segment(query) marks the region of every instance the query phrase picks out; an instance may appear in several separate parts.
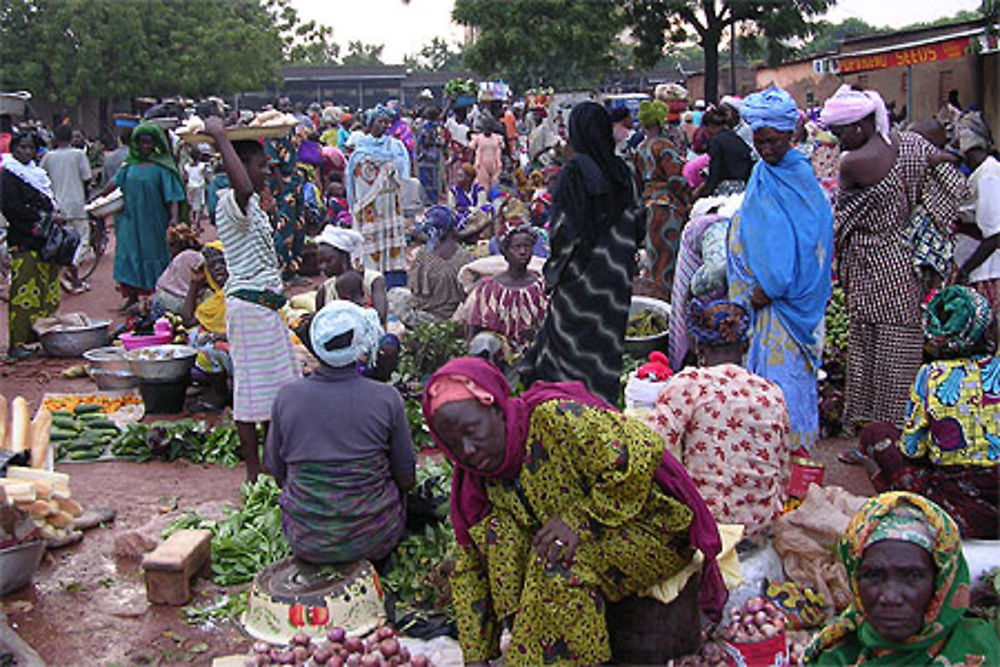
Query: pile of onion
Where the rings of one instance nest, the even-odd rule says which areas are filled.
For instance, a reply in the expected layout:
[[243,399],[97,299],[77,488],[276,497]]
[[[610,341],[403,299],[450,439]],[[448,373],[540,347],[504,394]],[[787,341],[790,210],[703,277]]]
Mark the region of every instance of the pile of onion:
[[730,622],[722,629],[721,636],[725,641],[736,643],[745,644],[762,642],[781,636],[785,631],[785,618],[783,614],[774,604],[759,595],[748,599],[741,608],[733,608],[730,613]]
[[391,627],[381,627],[366,639],[348,635],[343,627],[334,627],[326,633],[326,641],[314,642],[312,638],[303,633],[296,634],[287,647],[274,647],[266,642],[257,642],[254,646],[254,654],[246,660],[247,667],[282,664],[310,667],[392,667],[408,665],[414,667],[432,667],[430,662],[424,655],[412,655],[399,641]]

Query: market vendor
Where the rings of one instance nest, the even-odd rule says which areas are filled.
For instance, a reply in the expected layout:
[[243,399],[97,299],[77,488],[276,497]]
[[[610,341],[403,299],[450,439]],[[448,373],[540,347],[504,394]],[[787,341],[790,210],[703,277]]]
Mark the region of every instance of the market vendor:
[[229,379],[232,375],[232,364],[226,332],[226,309],[224,287],[228,279],[228,273],[221,241],[212,241],[203,246],[201,252],[203,266],[191,273],[187,292],[181,312],[184,326],[189,327],[188,340],[190,345],[198,350],[193,376],[206,384],[209,390],[187,409],[191,412],[209,412],[219,410],[231,401]]
[[903,432],[887,422],[870,423],[859,434],[861,449],[875,489],[879,491],[897,490],[918,493],[941,505],[953,518],[966,538],[997,539],[1000,526],[1000,466],[1000,383],[996,374],[1000,368],[1000,358],[987,353],[991,347],[988,334],[993,326],[993,316],[986,298],[967,286],[951,286],[937,293],[924,310],[926,348],[937,359],[921,366],[911,389]]
[[[706,555],[700,590],[702,609],[717,621],[727,595],[715,559],[721,545],[717,526],[687,473],[664,449],[663,441],[639,422],[626,418],[578,383],[538,383],[515,399],[500,371],[482,358],[461,358],[448,362],[431,377],[424,395],[423,411],[436,443],[455,464],[450,513],[459,551],[451,584],[465,664],[482,664],[499,656],[500,624],[510,621],[511,639],[505,656],[508,666],[560,663],[602,664],[611,658],[604,606],[673,576],[691,560],[694,548]],[[675,628],[677,632],[698,632],[693,628]]]
[[688,367],[667,381],[657,397],[656,406],[647,417],[647,424],[661,435],[680,457],[716,519],[721,523],[745,525],[747,538],[766,533],[783,511],[790,472],[789,417],[782,391],[777,385],[748,371],[740,365],[746,346],[750,317],[746,309],[732,302],[716,301],[703,304],[695,300],[690,307],[687,327],[696,342],[699,367]]
[[840,552],[854,596],[850,606],[815,637],[806,654],[806,664],[822,665],[1000,665],[1000,642],[988,622],[965,615],[969,605],[969,573],[956,523],[941,507],[916,494],[891,491],[869,499],[849,523],[840,543]]
[[[327,225],[316,239],[318,246],[318,257],[320,268],[328,278],[316,291],[316,309],[318,310],[331,301],[339,298],[336,285],[337,277],[353,268],[355,260],[361,252],[364,241],[363,236],[357,231],[340,228],[334,225]],[[366,267],[358,269],[362,273],[363,291],[367,302],[379,315],[380,321],[385,324],[388,310],[387,301],[386,283],[382,274],[374,269]]]
[[322,365],[315,373],[280,389],[272,410],[272,422],[265,448],[265,464],[280,486],[283,531],[294,555],[309,563],[340,563],[366,559],[378,565],[391,552],[403,535],[405,519],[405,495],[415,482],[415,455],[402,399],[394,387],[359,376],[356,367],[361,360],[375,356],[382,333],[375,311],[341,300],[330,302],[311,319],[310,334],[313,350]]

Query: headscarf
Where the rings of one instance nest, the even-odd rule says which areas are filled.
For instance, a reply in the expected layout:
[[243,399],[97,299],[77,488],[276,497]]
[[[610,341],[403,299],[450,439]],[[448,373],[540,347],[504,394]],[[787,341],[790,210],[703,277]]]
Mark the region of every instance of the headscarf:
[[326,244],[350,255],[353,257],[358,253],[364,240],[362,234],[354,230],[342,228],[332,224],[328,224],[324,228],[321,234],[315,238],[317,244]]
[[704,304],[693,298],[689,304],[687,326],[688,330],[699,344],[711,346],[726,346],[747,341],[750,323],[750,316],[747,310],[739,304],[724,300],[714,300]]
[[428,209],[421,223],[417,224],[417,230],[427,235],[427,250],[433,250],[450,232],[456,228],[456,219],[451,209],[443,205],[436,205]]
[[952,357],[966,356],[982,349],[985,337],[992,320],[992,314],[988,301],[976,291],[966,286],[953,285],[937,292],[927,305],[924,312],[924,325],[925,337],[931,349],[938,355]]
[[[324,306],[314,317],[310,325],[310,339],[314,353],[320,361],[332,367],[341,368],[355,364],[364,359],[374,363],[383,333],[378,314],[373,309],[361,307],[351,302],[343,300],[334,300]],[[353,332],[352,340],[347,346],[336,348],[327,347],[334,338],[349,332]]]
[[793,98],[784,90],[773,85],[766,89],[750,95],[744,99],[740,111],[742,119],[749,124],[752,130],[756,131],[765,127],[769,127],[782,132],[788,132],[794,130],[800,118],[797,106]]
[[638,120],[643,127],[662,126],[667,117],[669,110],[667,106],[662,102],[658,100],[649,101],[645,100],[640,103],[638,113]]
[[[183,182],[180,172],[172,156],[168,139],[164,131],[159,125],[143,120],[133,131],[131,138],[128,155],[124,161],[123,166],[138,164],[148,161],[158,165],[175,175],[179,181]],[[153,151],[147,156],[143,156],[138,145],[138,139],[143,136],[153,137],[154,145]]]
[[378,104],[373,108],[368,111],[365,117],[366,122],[366,126],[371,126],[374,121],[378,118],[383,118],[390,122],[396,119],[396,112],[392,109],[382,104]]
[[202,253],[205,258],[205,274],[207,283],[213,293],[198,305],[195,311],[195,316],[202,327],[213,333],[226,333],[226,315],[225,298],[222,285],[218,284],[208,268],[208,263],[214,259],[224,261],[223,247],[221,241],[216,240],[205,244],[202,248]]
[[[54,202],[54,195],[51,182],[48,173],[37,164],[35,160],[31,160],[28,164],[21,163],[11,152],[0,156],[0,166],[19,178],[48,199]],[[32,131],[20,131],[13,134],[10,144],[12,150],[25,138],[30,138],[35,146],[37,152],[39,141],[37,134]]]
[[[490,505],[484,485],[485,478],[514,479],[525,459],[532,411],[542,403],[558,399],[578,402],[584,405],[611,411],[615,408],[587,391],[580,381],[557,383],[538,381],[519,397],[513,397],[501,371],[483,359],[465,357],[450,361],[431,376],[423,397],[423,413],[433,438],[439,448],[455,465],[451,498],[451,519],[457,543],[467,547],[473,544],[468,530],[490,513]],[[506,433],[504,461],[496,471],[484,473],[463,466],[443,443],[435,429],[431,404],[437,381],[446,376],[456,376],[470,381],[493,397],[493,404],[503,413]],[[710,618],[718,621],[728,595],[715,559],[721,548],[721,541],[715,521],[691,478],[681,464],[665,449],[662,462],[654,477],[666,493],[691,509],[693,515],[690,533],[690,546],[702,551],[704,558],[699,603]]]
[[[814,638],[806,653],[806,663],[814,663],[821,655],[832,664],[899,665],[959,664],[997,664],[1000,659],[996,637],[986,621],[963,617],[970,600],[969,575],[958,528],[953,519],[937,505],[919,495],[907,492],[887,492],[869,499],[851,520],[840,541],[840,555],[846,569],[853,595],[852,604]],[[884,539],[893,539],[913,543],[929,551],[936,568],[933,596],[927,606],[920,630],[905,642],[895,643],[884,640],[866,619],[859,589],[859,571],[867,546]],[[978,657],[979,662],[969,660]]]
[[959,150],[963,155],[969,150],[976,148],[981,148],[988,151],[994,142],[989,125],[985,121],[981,111],[970,111],[963,114],[958,121],[957,128]]
[[740,112],[745,100],[737,96],[729,95],[724,95],[720,101],[720,105],[727,105],[739,112]]
[[861,120],[874,113],[875,117],[876,131],[886,143],[891,145],[890,126],[889,116],[884,101],[879,93],[873,90],[858,91],[847,84],[843,84],[824,104],[820,116],[820,121],[827,126],[852,124]]

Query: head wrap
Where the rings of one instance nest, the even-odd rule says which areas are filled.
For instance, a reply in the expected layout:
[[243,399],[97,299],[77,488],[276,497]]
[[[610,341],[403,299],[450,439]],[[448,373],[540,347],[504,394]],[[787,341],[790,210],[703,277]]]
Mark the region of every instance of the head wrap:
[[793,131],[799,120],[799,111],[793,98],[784,90],[773,85],[766,89],[750,95],[744,99],[740,112],[743,120],[747,122],[754,131],[767,127],[783,132]]
[[217,240],[205,244],[202,248],[202,254],[205,259],[205,275],[207,283],[212,292],[210,296],[199,304],[195,311],[195,317],[202,327],[213,333],[226,333],[226,317],[225,298],[222,286],[213,277],[208,265],[213,261],[220,261],[225,262],[222,242]]
[[[813,665],[822,653],[828,664],[899,665],[960,664],[989,664],[996,656],[996,638],[988,624],[978,619],[963,618],[970,599],[968,566],[963,555],[960,532],[953,519],[939,506],[919,495],[907,492],[887,492],[869,499],[851,520],[842,536],[839,548],[853,594],[853,601],[844,612],[817,635],[806,652],[806,662]],[[936,567],[933,595],[926,608],[920,629],[904,643],[891,643],[882,638],[867,620],[859,590],[859,571],[866,547],[880,539],[895,539],[913,543],[928,550]],[[917,520],[924,525],[914,531]],[[977,655],[985,660],[971,661]]]
[[662,126],[667,117],[669,110],[667,106],[662,102],[658,100],[649,101],[644,99],[639,106],[638,117],[640,124],[645,127]]
[[383,118],[389,121],[393,121],[396,117],[396,111],[382,104],[378,104],[367,112],[366,119],[366,125],[370,126],[377,118]]
[[992,321],[992,314],[988,301],[976,291],[968,287],[960,285],[953,285],[937,292],[927,305],[924,312],[924,324],[925,338],[934,353],[944,356],[965,356],[983,348],[985,336]]
[[[48,199],[54,201],[54,195],[50,178],[47,172],[39,166],[33,158],[28,164],[22,163],[11,154],[4,154],[0,160],[3,169],[9,171]],[[27,138],[32,141],[37,153],[41,141],[37,133],[32,130],[21,130],[14,133],[9,145],[12,152],[23,139]]]
[[[376,311],[342,300],[334,300],[323,307],[314,317],[310,326],[310,338],[315,355],[324,363],[335,368],[340,368],[354,364],[366,358],[371,362],[375,359],[383,332]],[[333,338],[353,331],[352,340],[347,346],[336,348],[327,348]]]
[[433,415],[442,406],[449,403],[467,400],[475,400],[484,405],[489,406],[495,403],[494,396],[468,378],[456,375],[454,376],[442,376],[432,385],[428,386],[427,390],[429,398],[429,410]]
[[[603,106],[593,102],[584,102],[574,106],[570,114],[568,126],[569,132],[569,141],[575,154],[583,155],[592,160],[610,182],[620,190],[622,195],[626,192],[631,193],[632,184],[631,173],[625,163],[615,155],[615,148],[611,121]],[[594,230],[600,232],[604,230]]]
[[323,157],[329,164],[332,169],[337,172],[343,172],[346,165],[346,159],[342,151],[338,148],[334,146],[323,146],[321,149],[321,153]]
[[448,206],[436,205],[428,209],[421,223],[417,224],[417,230],[427,235],[427,248],[432,251],[450,232],[456,228],[456,217]]
[[730,301],[715,300],[703,305],[699,300],[693,298],[689,304],[687,328],[699,344],[711,346],[723,346],[741,343],[747,340],[750,323],[749,312],[741,305]]
[[[490,504],[484,485],[484,478],[514,479],[527,455],[526,447],[533,410],[542,403],[551,400],[567,400],[610,411],[616,409],[588,392],[581,382],[556,383],[537,381],[519,397],[512,397],[507,383],[501,371],[483,359],[466,357],[449,361],[430,378],[423,398],[423,412],[432,436],[440,449],[455,464],[451,498],[451,517],[457,543],[463,546],[473,545],[468,529],[490,513]],[[467,379],[493,396],[494,404],[503,414],[505,425],[505,458],[498,470],[486,474],[463,466],[443,443],[434,427],[431,400],[434,385],[445,376],[459,376]],[[654,477],[666,493],[691,509],[693,516],[690,532],[690,544],[705,555],[699,594],[702,610],[712,619],[718,621],[728,595],[715,558],[721,548],[721,541],[715,521],[691,478],[680,463],[666,450]]]
[[[181,174],[172,156],[168,139],[164,131],[159,125],[144,120],[133,130],[128,155],[125,160],[123,166],[137,164],[148,161],[157,164],[172,173],[182,182]],[[138,140],[145,135],[153,138],[154,146],[152,153],[147,156],[143,156],[138,145]]]
[[745,101],[741,98],[737,96],[729,95],[724,95],[720,101],[720,105],[726,105],[734,109],[738,112],[740,111]]
[[358,253],[365,238],[358,232],[353,230],[341,228],[334,225],[326,225],[321,233],[316,239],[317,244],[326,244],[353,256]]
[[847,84],[843,84],[824,104],[819,118],[827,127],[853,124],[874,113],[876,131],[886,143],[891,145],[890,126],[889,115],[882,97],[877,91],[871,90],[858,91]]
[[963,114],[958,121],[957,128],[959,151],[964,155],[969,149],[980,148],[984,150],[989,150],[993,143],[993,137],[989,126],[985,121],[981,111],[970,111]]

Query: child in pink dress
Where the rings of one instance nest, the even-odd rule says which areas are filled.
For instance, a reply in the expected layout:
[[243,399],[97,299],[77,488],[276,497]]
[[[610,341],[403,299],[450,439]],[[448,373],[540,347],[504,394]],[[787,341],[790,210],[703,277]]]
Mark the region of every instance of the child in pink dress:
[[476,134],[470,142],[470,146],[475,152],[475,158],[476,182],[487,191],[494,184],[498,182],[502,164],[501,156],[503,139],[500,135],[494,134],[491,128],[486,127],[481,134]]

